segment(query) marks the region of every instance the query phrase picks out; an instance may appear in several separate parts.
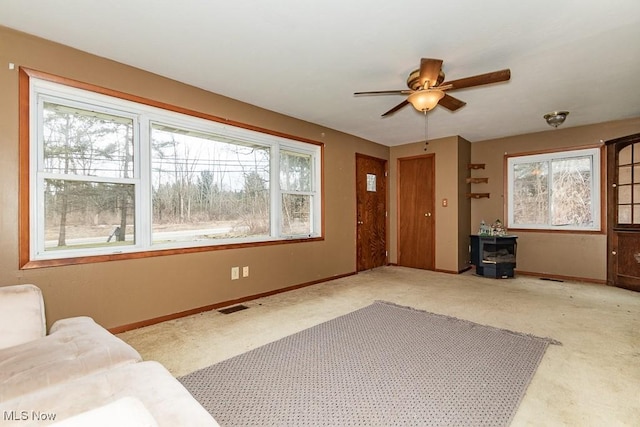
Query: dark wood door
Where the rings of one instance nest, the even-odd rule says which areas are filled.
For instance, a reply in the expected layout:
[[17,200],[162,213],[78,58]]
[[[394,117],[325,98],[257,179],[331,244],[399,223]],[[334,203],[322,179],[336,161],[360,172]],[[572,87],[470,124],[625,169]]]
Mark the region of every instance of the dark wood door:
[[434,154],[416,157],[399,159],[398,168],[398,264],[403,266],[431,270],[435,269],[435,202],[434,197],[435,181]]
[[607,141],[607,175],[608,179],[607,204],[608,249],[607,264],[607,284],[633,290],[640,291],[640,134],[636,134],[625,137]]
[[357,213],[357,272],[387,265],[386,230],[386,160],[359,154],[356,154],[356,191]]

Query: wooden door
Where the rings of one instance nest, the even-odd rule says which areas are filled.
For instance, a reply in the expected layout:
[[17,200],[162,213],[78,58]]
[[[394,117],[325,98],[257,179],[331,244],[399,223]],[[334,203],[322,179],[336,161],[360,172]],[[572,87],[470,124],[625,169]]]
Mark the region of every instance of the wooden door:
[[607,284],[633,290],[640,291],[640,133],[607,142],[607,174],[608,178],[607,205],[608,248],[607,265]]
[[356,191],[357,213],[357,272],[387,265],[386,230],[386,160],[359,154],[356,154]]
[[434,154],[416,157],[399,159],[398,164],[398,264],[403,266],[431,270],[435,269],[435,200],[435,181]]

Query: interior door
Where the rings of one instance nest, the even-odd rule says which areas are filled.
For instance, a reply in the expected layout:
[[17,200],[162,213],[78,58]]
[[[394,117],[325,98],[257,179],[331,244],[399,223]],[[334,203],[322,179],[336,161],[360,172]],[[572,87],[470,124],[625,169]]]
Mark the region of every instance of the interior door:
[[360,154],[356,154],[356,191],[357,213],[357,271],[367,270],[387,264],[386,231],[386,160]]
[[607,201],[608,245],[607,280],[608,284],[633,290],[640,291],[640,133],[607,142],[607,158],[608,194]]
[[398,264],[403,266],[431,270],[435,269],[435,183],[434,154],[400,159],[398,160]]

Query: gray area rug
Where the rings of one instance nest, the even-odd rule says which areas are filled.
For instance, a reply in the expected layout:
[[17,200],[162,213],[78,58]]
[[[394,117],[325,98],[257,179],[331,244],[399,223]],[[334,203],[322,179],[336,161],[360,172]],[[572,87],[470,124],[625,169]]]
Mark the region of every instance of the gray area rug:
[[507,426],[510,422],[548,346],[556,341],[508,331],[384,302],[377,302],[371,305],[179,378],[182,383],[222,426]]

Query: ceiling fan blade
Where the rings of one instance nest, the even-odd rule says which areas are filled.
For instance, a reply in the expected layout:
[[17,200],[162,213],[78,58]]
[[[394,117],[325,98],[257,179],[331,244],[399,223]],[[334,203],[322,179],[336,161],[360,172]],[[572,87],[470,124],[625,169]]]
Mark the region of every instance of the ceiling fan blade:
[[404,100],[404,101],[394,107],[390,110],[381,115],[383,116],[381,117],[385,117],[392,114],[409,104],[410,103],[406,100]]
[[466,102],[460,100],[445,93],[444,97],[440,100],[438,104],[450,110],[451,111],[455,111],[460,108],[466,105]]
[[510,69],[505,69],[503,70],[497,71],[451,81],[446,81],[442,83],[442,86],[447,85],[453,86],[448,90],[454,90],[477,86],[505,81],[510,80]]
[[438,77],[440,73],[443,61],[439,59],[423,58],[422,57],[420,67],[420,73],[419,78],[420,86],[423,87],[426,81],[429,80],[429,85],[427,88],[436,84]]
[[354,94],[355,96],[364,95],[407,95],[412,93],[414,91],[408,90],[387,90],[385,91],[377,91],[359,92],[355,92]]

